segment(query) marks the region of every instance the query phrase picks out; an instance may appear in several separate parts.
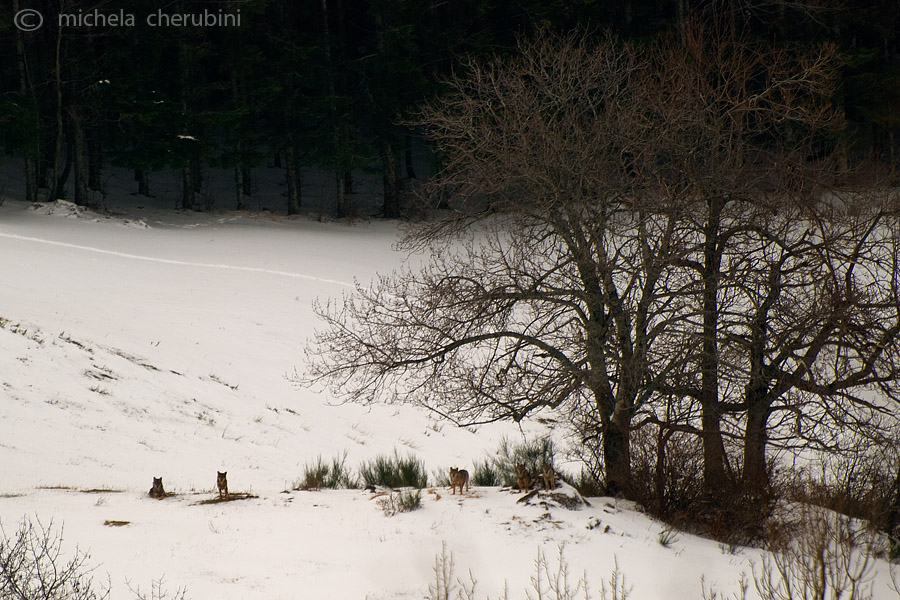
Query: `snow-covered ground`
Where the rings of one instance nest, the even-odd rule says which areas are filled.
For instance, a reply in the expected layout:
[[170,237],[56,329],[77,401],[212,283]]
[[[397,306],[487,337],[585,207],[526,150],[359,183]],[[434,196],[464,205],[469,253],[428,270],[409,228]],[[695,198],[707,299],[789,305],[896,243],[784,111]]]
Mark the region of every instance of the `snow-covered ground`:
[[[302,347],[317,325],[310,302],[350,292],[355,279],[363,282],[399,266],[404,258],[392,251],[398,226],[388,222],[322,223],[258,213],[187,214],[126,203],[114,206],[115,216],[95,214],[62,202],[31,208],[8,193],[0,213],[0,521],[9,535],[26,515],[64,529],[64,550],[86,549],[101,580],[109,573],[115,598],[130,598],[125,581],[149,591],[151,581],[163,578],[171,591],[184,585],[191,599],[366,598],[426,598],[442,548],[453,555],[457,577],[476,580],[476,598],[498,598],[507,583],[510,598],[524,598],[540,551],[553,567],[562,546],[573,582],[586,573],[593,598],[617,563],[632,589],[632,600],[700,598],[700,578],[728,593],[761,553],[747,548],[733,553],[714,542],[679,533],[660,544],[663,527],[624,502],[590,497],[588,507],[569,511],[537,498],[522,504],[511,490],[475,487],[460,497],[444,487],[424,490],[421,510],[387,516],[377,494],[364,491],[290,491],[308,463],[345,454],[351,468],[379,454],[414,453],[432,474],[454,466],[471,468],[506,437],[516,441],[548,434],[544,427],[500,425],[462,431],[412,407],[340,405],[325,391],[298,387],[292,378],[304,370]],[[213,504],[216,470],[227,471],[230,491],[250,493],[250,499]],[[892,598],[885,564],[879,564],[875,598]],[[155,475],[173,496],[157,502],[146,495]]]

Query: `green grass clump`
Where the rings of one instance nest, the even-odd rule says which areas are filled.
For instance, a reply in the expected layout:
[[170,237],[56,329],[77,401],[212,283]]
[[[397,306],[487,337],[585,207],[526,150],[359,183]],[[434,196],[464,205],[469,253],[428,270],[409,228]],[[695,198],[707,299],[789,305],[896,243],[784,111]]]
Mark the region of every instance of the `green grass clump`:
[[354,489],[359,487],[357,478],[353,476],[346,464],[346,451],[342,456],[333,458],[330,463],[325,462],[321,456],[317,457],[316,462],[305,464],[303,478],[294,484],[294,490],[318,490],[322,488],[333,489]]
[[378,455],[373,460],[364,462],[359,469],[359,474],[365,486],[382,486],[390,488],[412,487],[418,489],[426,487],[428,483],[428,478],[425,468],[424,462],[420,461],[413,456],[402,457],[395,451],[393,456]]
[[[533,475],[539,474],[544,464],[553,466],[555,451],[551,440],[547,438],[517,443],[511,443],[508,439],[503,438],[495,456],[490,458],[490,465],[487,460],[482,467],[484,471],[478,477],[492,478],[504,486],[516,486],[516,466],[522,464]],[[476,473],[480,469],[476,467]]]
[[481,463],[475,464],[472,474],[472,485],[490,487],[498,487],[504,484],[500,473],[492,461],[485,459]]

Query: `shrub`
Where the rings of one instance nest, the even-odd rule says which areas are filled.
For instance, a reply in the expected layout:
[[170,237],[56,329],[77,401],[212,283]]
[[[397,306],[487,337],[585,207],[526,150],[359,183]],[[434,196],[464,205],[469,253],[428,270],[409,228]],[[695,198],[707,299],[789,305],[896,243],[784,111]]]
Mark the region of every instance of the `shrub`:
[[442,469],[432,473],[432,485],[436,487],[449,487],[450,485],[449,474],[448,469]]
[[866,443],[845,454],[822,454],[819,473],[808,469],[802,470],[799,475],[792,473],[780,483],[787,498],[794,501],[820,506],[851,517],[865,520],[875,529],[886,532],[893,537],[900,537],[900,516],[896,513],[897,499],[897,475],[900,462],[900,451],[895,443],[880,444]]
[[393,457],[381,455],[377,456],[371,461],[364,462],[359,468],[360,476],[366,486],[383,486],[391,488],[410,487],[420,489],[427,486],[428,479],[424,463],[410,455],[404,458],[395,451]]
[[[870,535],[853,525],[849,519],[832,511],[802,505],[799,514],[793,510],[793,522],[787,524],[786,535],[781,535],[769,544],[770,553],[764,555],[760,562],[752,562],[752,581],[760,600],[873,600],[874,548]],[[746,574],[742,573],[738,581],[738,591],[729,596],[701,582],[703,600],[745,599],[750,586]]]
[[377,502],[387,516],[393,516],[399,513],[412,511],[421,508],[421,490],[417,489],[390,493],[390,494],[380,497]]
[[102,600],[109,597],[109,585],[96,587],[88,563],[89,555],[77,548],[71,557],[63,561],[62,543],[63,531],[55,529],[52,521],[45,527],[36,517],[34,521],[26,517],[22,521],[17,531],[10,536],[0,525],[0,598],[15,598],[21,600]]
[[[94,568],[88,566],[89,555],[76,547],[74,553],[64,560],[67,554],[62,551],[63,528],[55,529],[52,521],[45,527],[36,516],[33,520],[25,516],[16,532],[10,536],[0,524],[0,599],[31,600],[107,600],[110,596],[111,585],[108,579],[104,584],[96,585],[92,575]],[[146,594],[126,580],[126,585],[136,600],[187,600],[186,590],[182,586],[170,595],[161,579],[152,582],[150,594]]]
[[772,554],[764,557],[760,565],[754,565],[753,576],[755,586],[762,600],[840,600],[868,600],[872,598],[872,574],[874,560],[870,543],[864,534],[853,527],[848,519],[838,514],[807,507],[801,511],[795,537],[775,547]]
[[706,536],[728,545],[750,545],[764,539],[767,534],[766,526],[778,497],[773,488],[747,491],[740,483],[740,473],[735,474],[733,480],[726,481],[711,495],[704,489],[702,448],[695,435],[653,426],[634,431],[632,437],[632,452],[633,496],[649,513],[677,529]]
[[166,589],[163,580],[160,579],[152,581],[149,595],[141,591],[139,587],[132,587],[129,581],[127,585],[135,600],[187,600],[185,588],[178,588],[174,593],[170,594]]
[[658,536],[658,542],[662,547],[667,548],[671,548],[674,543],[678,540],[678,536],[676,532],[671,529],[668,528],[661,530]]
[[346,465],[346,451],[342,456],[333,458],[330,464],[323,461],[322,457],[318,456],[315,463],[305,465],[303,479],[295,483],[294,490],[316,490],[321,488],[336,489],[353,489],[358,487],[357,479],[352,475]]
[[426,600],[449,600],[453,599],[470,600],[475,598],[475,589],[476,583],[470,571],[470,582],[466,583],[454,577],[455,564],[452,552],[448,553],[446,542],[443,541],[441,555],[436,555],[433,569],[434,577],[434,582],[429,585],[429,594]]
[[[591,600],[592,596],[588,586],[587,575],[583,574],[580,578],[574,579],[570,571],[568,562],[564,555],[564,546],[560,545],[555,565],[539,548],[534,562],[535,572],[529,579],[530,589],[526,587],[524,597],[528,599],[557,600]],[[446,542],[443,541],[441,553],[435,557],[434,571],[434,582],[429,585],[427,600],[473,600],[477,597],[475,592],[477,581],[473,573],[469,572],[467,582],[455,577],[455,564],[453,554],[447,550]],[[631,590],[616,561],[608,580],[601,582],[600,600],[628,600]],[[508,583],[505,587],[500,600],[511,600]]]
[[490,487],[497,487],[503,484],[500,474],[497,469],[489,460],[485,459],[480,463],[474,465],[472,476],[472,485]]
[[583,468],[578,476],[573,479],[571,483],[582,496],[587,497],[595,497],[603,495],[604,490],[601,481],[594,475]]
[[517,444],[512,443],[507,439],[503,437],[495,457],[490,458],[490,462],[486,461],[475,470],[482,470],[479,476],[505,486],[516,486],[516,466],[522,463],[531,474],[538,474],[544,464],[553,465],[555,452],[552,442],[549,438],[527,441]]
[[703,461],[702,450],[695,437],[684,433],[668,431],[655,427],[647,427],[635,431],[632,435],[631,454],[634,498],[651,514],[665,520],[682,518],[684,512],[690,514],[703,498]]

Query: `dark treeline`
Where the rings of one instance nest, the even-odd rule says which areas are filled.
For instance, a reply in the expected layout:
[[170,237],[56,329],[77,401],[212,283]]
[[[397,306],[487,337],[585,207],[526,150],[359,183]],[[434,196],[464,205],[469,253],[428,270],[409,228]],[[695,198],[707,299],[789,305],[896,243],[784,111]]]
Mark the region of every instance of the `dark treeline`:
[[[383,179],[383,217],[401,217],[407,205],[402,201],[413,180],[427,177],[428,160],[414,160],[414,149],[423,147],[415,129],[401,124],[423,100],[439,91],[441,79],[463,70],[462,56],[511,52],[517,37],[544,28],[565,31],[579,26],[600,33],[609,28],[622,37],[647,41],[680,24],[689,12],[710,2],[679,0],[611,2],[527,0],[522,2],[439,0],[175,0],[164,4],[153,0],[16,0],[0,9],[0,129],[5,154],[23,160],[28,201],[56,199],[74,189],[74,202],[94,205],[104,196],[104,171],[114,166],[134,170],[136,193],[150,195],[149,172],[176,168],[182,175],[182,208],[201,211],[211,204],[204,192],[204,169],[211,167],[234,170],[234,207],[245,208],[254,192],[253,168],[272,163],[284,170],[288,213],[297,213],[302,205],[303,176],[310,168],[327,175],[335,200],[334,216],[343,217],[360,173]],[[838,44],[844,60],[837,101],[847,116],[854,155],[891,163],[898,159],[898,116],[900,112],[900,11],[896,2],[847,0],[763,1],[720,0],[714,8],[742,29],[778,45],[811,45],[830,40]],[[44,19],[40,29],[25,31],[34,19],[16,22],[23,10],[37,10]]]

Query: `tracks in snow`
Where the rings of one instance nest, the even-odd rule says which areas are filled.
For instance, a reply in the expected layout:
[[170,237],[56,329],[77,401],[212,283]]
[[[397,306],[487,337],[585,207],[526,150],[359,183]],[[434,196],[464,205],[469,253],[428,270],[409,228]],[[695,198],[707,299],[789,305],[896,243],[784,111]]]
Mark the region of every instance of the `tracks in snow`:
[[20,241],[43,244],[113,256],[135,260],[189,267],[250,272],[313,281],[345,287],[353,289],[353,284],[337,280],[318,277],[300,273],[255,267],[223,264],[219,263],[206,263],[154,257],[121,252],[35,237],[0,232],[0,238],[5,238]]

